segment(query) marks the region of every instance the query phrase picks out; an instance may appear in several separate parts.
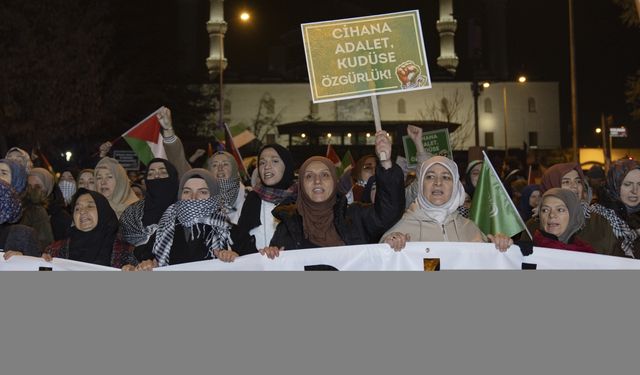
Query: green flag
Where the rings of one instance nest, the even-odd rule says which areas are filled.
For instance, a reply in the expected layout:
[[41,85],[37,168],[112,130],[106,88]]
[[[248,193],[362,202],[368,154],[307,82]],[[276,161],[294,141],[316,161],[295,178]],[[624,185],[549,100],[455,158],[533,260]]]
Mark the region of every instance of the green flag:
[[484,161],[474,194],[469,218],[475,223],[483,233],[488,234],[502,233],[511,237],[523,231],[527,228],[497,175],[486,154],[483,151],[484,157]]

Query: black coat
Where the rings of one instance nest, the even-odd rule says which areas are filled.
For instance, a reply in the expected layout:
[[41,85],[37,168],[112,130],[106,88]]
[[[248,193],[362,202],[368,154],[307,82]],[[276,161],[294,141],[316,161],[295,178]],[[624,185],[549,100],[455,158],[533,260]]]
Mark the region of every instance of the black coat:
[[[334,207],[334,226],[345,245],[354,245],[372,243],[377,243],[382,235],[401,218],[405,208],[404,183],[404,175],[400,167],[395,165],[387,170],[378,165],[376,172],[377,191],[374,205],[355,202],[348,206],[345,197],[340,194]],[[270,244],[272,246],[284,247],[285,250],[318,247],[305,238],[302,217],[298,214],[295,204],[276,207],[273,212],[274,216],[280,220]]]

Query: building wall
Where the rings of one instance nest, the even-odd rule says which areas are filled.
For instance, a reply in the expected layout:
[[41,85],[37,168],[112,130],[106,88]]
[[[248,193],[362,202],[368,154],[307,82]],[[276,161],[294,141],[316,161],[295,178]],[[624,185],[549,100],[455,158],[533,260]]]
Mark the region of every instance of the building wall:
[[[504,149],[504,110],[503,91],[506,86],[508,119],[507,130],[509,148],[522,148],[525,141],[529,146],[529,132],[537,132],[538,149],[560,148],[560,123],[558,86],[557,82],[528,82],[524,84],[514,83],[496,83],[483,90],[479,98],[480,145],[485,146],[485,132],[493,132],[494,149]],[[310,87],[305,83],[286,84],[225,84],[225,100],[230,101],[230,112],[224,115],[232,126],[240,124],[253,128],[259,113],[263,123],[283,124],[312,118],[324,121],[344,121],[347,127],[349,120],[371,120],[373,125],[369,98],[358,99],[317,104],[312,114]],[[450,121],[462,124],[454,148],[464,150],[474,145],[473,110],[473,99],[469,82],[433,82],[433,89],[377,96],[382,120],[392,121],[444,120],[447,111],[442,111],[444,97],[449,102]],[[263,126],[258,135],[258,139],[274,130]],[[491,112],[486,112],[485,99],[491,100]],[[400,101],[404,101],[405,113],[400,113]],[[529,106],[530,98],[535,101],[535,110]]]

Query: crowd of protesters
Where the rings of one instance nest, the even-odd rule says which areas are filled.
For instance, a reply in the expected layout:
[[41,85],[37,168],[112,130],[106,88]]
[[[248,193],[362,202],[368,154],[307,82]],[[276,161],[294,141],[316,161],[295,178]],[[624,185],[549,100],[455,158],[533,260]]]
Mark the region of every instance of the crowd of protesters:
[[560,163],[546,168],[537,184],[529,183],[530,177],[515,160],[506,160],[502,170],[502,181],[528,230],[511,238],[501,233],[483,233],[468,216],[483,164],[483,160],[473,160],[461,169],[452,159],[428,154],[422,146],[422,129],[409,125],[406,132],[416,145],[418,164],[416,173],[408,173],[391,159],[391,141],[384,131],[375,134],[375,154],[364,155],[346,175],[339,176],[333,161],[321,156],[310,157],[295,171],[296,162],[289,150],[278,144],[266,144],[259,151],[252,179],[243,181],[235,156],[223,151],[211,154],[202,169],[190,165],[202,152],[187,159],[180,139],[173,131],[170,109],[162,108],[157,115],[162,131],[167,158],[152,159],[141,178],[128,173],[118,161],[108,156],[111,144],[107,142],[100,149],[101,160],[77,173],[64,169],[56,176],[48,169],[34,166],[29,154],[20,148],[12,147],[0,162],[0,246],[6,259],[16,256],[58,257],[129,270],[148,270],[169,265],[211,259],[232,262],[238,257],[257,252],[271,260],[287,250],[386,242],[394,251],[400,251],[411,241],[493,242],[498,251],[505,251],[515,242],[522,246],[535,246],[632,258],[640,258],[640,163],[627,159],[613,162],[606,172],[596,165],[586,174],[577,163]]

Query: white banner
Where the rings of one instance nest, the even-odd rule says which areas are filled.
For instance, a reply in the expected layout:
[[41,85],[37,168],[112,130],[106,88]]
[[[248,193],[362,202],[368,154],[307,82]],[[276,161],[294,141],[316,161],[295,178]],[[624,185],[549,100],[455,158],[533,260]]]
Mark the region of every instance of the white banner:
[[[394,252],[387,244],[377,244],[282,251],[279,257],[272,260],[259,254],[254,254],[238,257],[233,263],[225,263],[218,260],[209,260],[169,266],[155,269],[155,271],[303,271],[314,266],[345,271],[424,271],[424,258],[439,259],[439,270],[496,270],[503,269],[518,270],[523,268],[523,263],[530,268],[542,270],[565,270],[608,269],[612,270],[633,269],[640,269],[640,260],[535,247],[532,255],[524,257],[517,246],[512,246],[506,253],[500,253],[493,244],[450,242],[411,242],[401,252]],[[86,271],[103,270],[118,271],[118,269],[64,259],[54,258],[52,262],[47,262],[40,258],[24,256],[15,256],[5,261],[0,251],[0,270],[37,271],[41,267],[50,268],[54,271],[69,271],[73,270]]]
[[45,261],[44,258],[27,256],[13,256],[8,260],[4,260],[4,252],[0,252],[0,271],[50,271],[119,271],[119,269],[115,268],[92,264],[65,259],[55,258],[50,262]]

